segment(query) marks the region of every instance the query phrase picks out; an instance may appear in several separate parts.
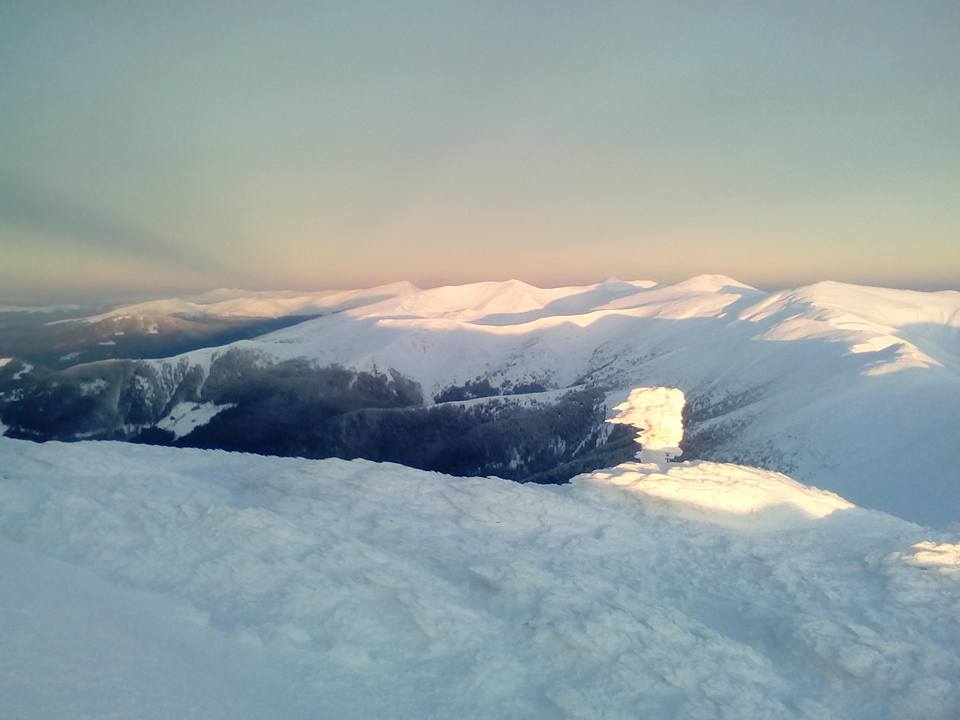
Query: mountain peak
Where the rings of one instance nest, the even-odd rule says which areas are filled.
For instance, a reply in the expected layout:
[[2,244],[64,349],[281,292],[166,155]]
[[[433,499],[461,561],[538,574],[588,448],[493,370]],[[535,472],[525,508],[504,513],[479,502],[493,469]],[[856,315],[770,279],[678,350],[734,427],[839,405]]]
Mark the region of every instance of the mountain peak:
[[715,292],[730,288],[747,290],[759,292],[757,288],[741,282],[725,275],[719,274],[700,274],[674,284],[674,287],[705,292]]

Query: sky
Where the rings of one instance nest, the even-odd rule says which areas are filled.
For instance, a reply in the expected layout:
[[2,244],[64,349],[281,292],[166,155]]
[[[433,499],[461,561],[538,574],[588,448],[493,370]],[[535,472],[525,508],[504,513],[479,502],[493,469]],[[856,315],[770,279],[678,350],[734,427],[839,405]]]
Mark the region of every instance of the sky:
[[368,286],[405,278],[423,286],[515,277],[543,286],[595,282],[610,276],[670,281],[709,271],[763,287],[784,287],[825,279],[925,289],[960,289],[960,6],[959,2],[563,2],[180,2],[3,0],[0,14],[0,297],[63,298],[160,293],[221,287],[313,289]]

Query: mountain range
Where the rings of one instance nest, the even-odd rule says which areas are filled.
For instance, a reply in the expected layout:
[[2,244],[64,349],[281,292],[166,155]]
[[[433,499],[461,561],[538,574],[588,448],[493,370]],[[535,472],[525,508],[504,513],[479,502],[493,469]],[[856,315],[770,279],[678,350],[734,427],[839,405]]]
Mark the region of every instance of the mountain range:
[[62,367],[20,357],[8,358],[0,369],[0,418],[9,436],[33,439],[114,439],[314,457],[368,458],[463,475],[494,475],[526,481],[560,482],[584,471],[631,458],[631,433],[606,422],[633,387],[659,385],[680,388],[687,396],[683,457],[742,463],[788,473],[803,482],[832,490],[857,503],[930,524],[960,520],[960,442],[955,413],[960,404],[960,293],[909,291],[830,282],[767,292],[718,274],[672,284],[611,279],[594,285],[544,289],[515,280],[423,289],[404,282],[363,291],[309,294],[218,291],[189,299],[156,301],[56,323],[59,327],[126,328],[112,332],[162,335],[168,324],[259,318],[286,325],[258,336],[153,359],[116,357]]

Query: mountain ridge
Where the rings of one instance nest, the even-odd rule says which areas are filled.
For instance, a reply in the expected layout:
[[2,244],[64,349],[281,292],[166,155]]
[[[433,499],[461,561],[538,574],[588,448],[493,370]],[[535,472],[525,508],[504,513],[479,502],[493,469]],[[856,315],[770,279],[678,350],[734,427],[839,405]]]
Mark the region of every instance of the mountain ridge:
[[[234,405],[222,413],[209,406],[194,415],[211,421],[176,442],[255,430],[264,423],[268,395],[277,392],[269,417],[302,416],[304,421],[288,430],[298,434],[350,406],[362,414],[349,425],[329,430],[330,438],[349,438],[351,432],[382,433],[401,417],[440,422],[429,410],[473,398],[471,421],[511,427],[504,417],[532,408],[547,417],[570,392],[589,392],[591,411],[572,415],[584,424],[566,438],[567,450],[549,443],[524,450],[509,443],[468,472],[525,477],[507,459],[528,452],[543,458],[529,476],[572,461],[569,443],[592,453],[610,438],[602,421],[633,387],[661,385],[681,388],[689,398],[686,456],[761,466],[836,491],[858,503],[929,522],[955,521],[960,503],[960,442],[957,438],[955,408],[960,406],[960,294],[871,288],[832,281],[769,293],[723,276],[709,274],[668,285],[618,281],[543,290],[515,280],[420,290],[405,285],[401,293],[311,319],[248,340],[120,366],[78,365],[64,376],[35,370],[10,380],[19,367],[0,368],[0,419],[23,437],[131,437],[150,428],[173,426],[185,411],[182,403]],[[65,385],[77,387],[72,413],[81,434],[51,434],[23,419]],[[369,412],[347,402],[352,382],[379,389],[367,399]],[[277,389],[288,366],[304,385],[293,395]],[[340,369],[345,373],[336,411],[324,397]],[[328,446],[305,437],[297,443],[297,453],[323,453]],[[336,440],[337,453],[352,453],[350,441]],[[257,386],[259,411],[249,409]],[[917,486],[911,479],[918,470],[925,481]],[[369,452],[373,440],[356,440]],[[95,389],[121,384],[109,394]],[[530,432],[532,415],[521,420]]]

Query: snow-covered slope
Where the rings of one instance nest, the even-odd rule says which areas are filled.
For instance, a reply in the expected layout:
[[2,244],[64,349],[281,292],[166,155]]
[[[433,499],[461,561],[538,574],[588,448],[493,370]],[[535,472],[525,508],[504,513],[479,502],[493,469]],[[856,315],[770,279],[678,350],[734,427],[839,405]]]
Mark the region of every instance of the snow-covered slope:
[[[259,341],[261,348],[285,355],[298,354],[356,363],[376,355],[433,390],[459,376],[468,379],[484,372],[503,374],[548,371],[562,383],[599,368],[590,362],[596,349],[619,341],[626,349],[658,350],[656,342],[713,348],[711,355],[724,355],[740,350],[738,360],[744,360],[745,350],[761,350],[764,345],[780,342],[832,343],[842,355],[859,354],[859,370],[873,374],[913,368],[954,368],[960,352],[960,292],[926,293],[823,283],[796,290],[767,294],[722,276],[700,276],[668,287],[613,281],[595,286],[542,290],[513,281],[433,289],[400,296],[354,310],[335,318],[323,318],[279,331]],[[447,354],[462,344],[480,355],[471,362],[423,366],[425,350]],[[926,334],[941,335],[939,343],[927,342],[925,351],[909,338]],[[618,358],[617,369],[648,359],[634,355]],[[365,331],[354,343],[344,342],[359,326]],[[526,363],[504,367],[519,356]],[[746,340],[756,341],[747,348],[736,347]],[[683,358],[685,367],[695,359]]]
[[[408,293],[229,346],[249,350],[269,359],[308,358],[323,366],[333,364],[370,371],[395,370],[421,384],[426,403],[447,388],[483,380],[496,389],[534,384],[550,389],[585,385],[606,389],[610,409],[639,384],[680,387],[689,400],[687,454],[757,465],[793,474],[803,481],[825,486],[858,502],[917,520],[943,522],[960,517],[960,293],[871,288],[832,282],[773,293],[762,292],[724,276],[709,275],[670,285],[612,280],[593,286],[541,290],[519,282],[485,283]],[[220,350],[208,349],[170,360],[208,367]]]
[[36,444],[0,438],[0,694],[5,712],[15,717],[446,718],[745,718],[952,719],[960,715],[960,550],[959,541],[762,470],[703,462],[659,466],[633,463],[588,474],[565,486],[523,485],[493,478],[459,478],[363,461],[316,461],[112,443]]

